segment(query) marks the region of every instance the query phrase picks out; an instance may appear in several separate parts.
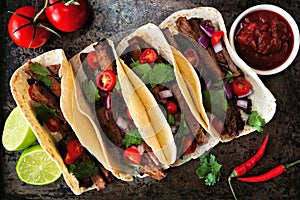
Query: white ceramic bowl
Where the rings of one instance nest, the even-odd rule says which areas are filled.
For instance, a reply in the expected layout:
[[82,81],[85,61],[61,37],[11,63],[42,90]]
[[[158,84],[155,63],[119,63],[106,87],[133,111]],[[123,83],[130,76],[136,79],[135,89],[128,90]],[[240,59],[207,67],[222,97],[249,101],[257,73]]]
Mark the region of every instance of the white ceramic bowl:
[[297,24],[293,18],[292,19],[291,15],[281,8],[273,5],[267,4],[261,4],[263,5],[258,5],[250,8],[241,13],[232,24],[229,35],[229,39],[230,43],[234,50],[235,50],[234,40],[235,34],[237,27],[243,18],[248,14],[255,11],[264,10],[272,11],[282,16],[289,24],[293,32],[294,42],[293,48],[291,53],[290,54],[290,55],[284,63],[277,67],[273,69],[267,70],[259,70],[251,68],[258,74],[263,75],[270,75],[278,73],[282,71],[288,67],[293,61],[297,55],[299,48],[300,43],[299,38],[299,30]]

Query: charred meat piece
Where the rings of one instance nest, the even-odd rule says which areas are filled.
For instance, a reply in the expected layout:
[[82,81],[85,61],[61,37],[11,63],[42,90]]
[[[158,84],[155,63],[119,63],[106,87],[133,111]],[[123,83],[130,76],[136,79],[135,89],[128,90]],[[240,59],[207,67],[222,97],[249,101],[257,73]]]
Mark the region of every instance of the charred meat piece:
[[197,41],[198,38],[191,26],[186,18],[187,17],[179,17],[176,21],[176,26],[177,24],[178,31],[191,38],[196,41]]
[[115,72],[116,72],[114,67],[115,63],[115,61],[113,53],[107,40],[103,39],[101,41],[94,46],[95,51],[96,49],[96,54],[97,58],[100,68],[102,71],[107,70],[111,70]]
[[167,40],[169,44],[175,48],[175,49],[180,50],[180,49],[177,43],[172,34],[168,28],[164,28],[166,29],[162,29],[162,31]]
[[106,185],[106,183],[102,176],[98,175],[100,174],[96,174],[92,176],[91,179],[93,182],[95,186],[98,191],[104,189]]
[[146,153],[144,153],[142,157],[142,159],[141,164],[144,166],[139,168],[139,172],[143,174],[147,174],[148,176],[157,180],[162,180],[166,175],[163,171],[163,170],[158,168],[153,162],[150,156]]
[[179,104],[179,106],[181,110],[181,112],[185,117],[186,122],[190,130],[195,137],[197,144],[200,146],[206,142],[206,137],[204,129],[201,126],[197,121],[191,112],[184,98],[181,93],[180,89],[179,88],[177,84],[173,85],[171,89]]
[[46,67],[51,73],[53,76],[59,77],[59,74],[60,64],[52,64],[54,65],[50,65]]
[[[53,93],[56,97],[60,97],[61,95],[61,86],[59,81],[55,78],[51,76],[47,76],[48,79],[51,80],[52,83],[50,87],[49,88],[52,94]],[[24,67],[25,72],[31,76],[31,77],[37,81],[39,81],[39,75],[34,73],[30,68],[30,64],[32,64],[31,60],[30,62],[29,60],[28,62],[25,68]]]

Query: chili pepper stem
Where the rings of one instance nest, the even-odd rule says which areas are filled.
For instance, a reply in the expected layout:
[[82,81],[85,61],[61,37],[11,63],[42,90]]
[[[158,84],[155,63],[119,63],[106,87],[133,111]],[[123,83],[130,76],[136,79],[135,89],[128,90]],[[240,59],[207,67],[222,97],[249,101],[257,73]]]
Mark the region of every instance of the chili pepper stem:
[[285,163],[284,168],[287,169],[291,167],[300,163],[300,160],[298,160],[292,163],[286,164]]
[[235,200],[237,200],[237,198],[235,194],[234,190],[231,183],[231,177],[228,177],[228,182],[233,196]]

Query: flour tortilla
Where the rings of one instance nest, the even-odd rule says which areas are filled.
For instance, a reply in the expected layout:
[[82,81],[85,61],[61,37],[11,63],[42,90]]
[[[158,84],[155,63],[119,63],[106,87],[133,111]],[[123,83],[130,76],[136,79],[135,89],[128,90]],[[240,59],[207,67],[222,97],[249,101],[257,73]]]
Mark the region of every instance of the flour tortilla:
[[[223,31],[225,36],[223,37],[224,39],[225,46],[232,60],[238,68],[239,67],[243,71],[247,80],[252,84],[254,92],[250,97],[252,101],[252,109],[255,110],[265,119],[266,123],[270,121],[273,117],[275,113],[276,109],[276,101],[272,93],[268,90],[255,72],[242,60],[238,56],[235,51],[231,47],[227,37],[227,32],[223,18],[219,11],[214,8],[210,7],[198,7],[193,9],[187,10],[182,10],[174,13],[164,20],[159,26],[162,29],[168,27],[172,34],[177,34],[178,30],[176,26],[176,20],[180,17],[186,17],[187,19],[194,18],[201,18],[211,20],[214,25],[218,29]],[[182,54],[174,53],[176,62],[180,68],[185,66],[186,67],[193,68],[191,64],[187,60],[183,58]],[[218,138],[221,142],[225,142],[230,141],[234,138],[230,137],[221,137],[219,133],[211,126],[211,130],[209,132],[212,136]],[[238,137],[248,134],[256,130],[248,125],[246,125],[244,129],[240,133]],[[243,112],[242,115],[243,119],[246,120],[248,116]]]
[[[88,190],[97,189],[94,185],[88,188],[80,187],[78,181],[74,175],[69,172],[57,148],[57,143],[54,137],[48,129],[40,125],[36,117],[36,115],[33,109],[34,103],[31,99],[28,93],[29,85],[27,81],[30,77],[23,69],[27,64],[24,64],[14,72],[10,81],[11,92],[15,100],[36,136],[39,143],[45,151],[53,160],[57,165],[61,171],[66,182],[74,194],[78,195]],[[76,113],[76,116],[81,118],[84,121],[88,120],[81,115],[78,115],[78,110],[74,107],[70,107],[73,103],[73,91],[74,89],[72,69],[67,60],[62,49],[57,49],[45,53],[31,60],[33,62],[37,62],[44,66],[47,66],[53,64],[61,64],[59,75],[61,79],[61,98],[60,102],[62,111],[65,117],[69,122],[78,138],[85,148],[84,142],[77,131],[80,131],[72,122],[73,113]],[[88,146],[99,146],[98,141],[94,140],[93,144]],[[80,128],[85,129],[85,121]],[[87,132],[86,137],[94,137]]]
[[[209,128],[208,118],[204,110],[201,94],[200,83],[195,79],[198,79],[196,73],[192,70],[187,71],[186,77],[181,73],[179,67],[176,62],[172,52],[174,49],[169,46],[163,34],[157,26],[150,23],[139,28],[134,32],[122,40],[117,47],[116,50],[119,56],[127,52],[124,52],[129,45],[128,41],[133,37],[138,36],[151,46],[166,60],[173,65],[176,80],[184,98],[189,106],[191,111],[195,118],[207,132]],[[154,128],[155,134],[159,141],[159,146],[156,147],[157,150],[161,149],[163,154],[169,159],[168,165],[175,166],[181,165],[192,159],[197,158],[213,147],[218,144],[218,140],[208,135],[206,144],[197,147],[196,151],[192,154],[186,154],[176,160],[176,148],[170,126],[164,116],[152,94],[140,78],[123,62],[121,62],[124,70],[135,89],[135,91],[144,104],[149,117],[150,122]],[[187,81],[189,77],[193,77],[193,80]],[[200,99],[194,98],[199,95]],[[197,99],[197,101],[193,100]]]

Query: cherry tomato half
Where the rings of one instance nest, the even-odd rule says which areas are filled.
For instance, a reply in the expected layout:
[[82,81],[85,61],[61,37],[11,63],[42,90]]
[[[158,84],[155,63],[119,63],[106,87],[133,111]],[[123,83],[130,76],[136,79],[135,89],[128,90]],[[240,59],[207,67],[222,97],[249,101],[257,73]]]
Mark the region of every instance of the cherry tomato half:
[[166,105],[166,109],[169,114],[173,115],[177,113],[178,109],[178,107],[176,103],[172,101],[167,101]]
[[242,78],[237,78],[239,79],[235,79],[232,83],[232,87],[234,94],[237,94],[235,95],[240,96],[248,94],[250,90],[252,87],[252,85],[246,80]]
[[214,32],[211,38],[211,42],[214,47],[219,41],[220,43],[221,38],[224,36],[224,32],[222,31],[218,31]]
[[[9,35],[13,42],[15,42],[18,46],[26,48],[37,48],[42,46],[46,43],[50,36],[50,32],[43,28],[39,27],[36,28],[36,36],[34,37],[34,33],[35,29],[33,25],[26,26],[22,28],[19,27],[21,27],[27,24],[31,24],[31,20],[25,18],[14,14],[10,17],[8,25],[8,31]],[[31,19],[33,19],[35,15],[36,11],[34,6],[25,6],[17,9],[15,12],[16,13],[26,16]],[[38,20],[42,20],[45,21],[46,17],[44,13],[43,13],[39,16]],[[49,24],[45,22],[41,22],[43,26],[49,27]],[[33,36],[34,40],[32,42]],[[16,29],[20,28],[19,30]],[[30,45],[31,42],[31,47]]]
[[153,63],[155,62],[157,58],[157,54],[154,49],[149,48],[145,50],[144,50],[142,54],[140,56],[139,60],[141,64],[148,63]]
[[87,56],[87,60],[89,67],[93,69],[94,70],[100,69],[100,66],[97,59],[96,55],[96,51],[93,51],[89,52]]
[[74,139],[76,140],[72,140],[68,145],[68,148],[66,158],[65,156],[64,162],[67,164],[74,164],[82,154],[84,150],[82,146],[79,141],[80,140]]
[[130,164],[135,165],[140,165],[141,161],[141,156],[139,152],[136,148],[132,147],[128,147],[130,148],[126,148],[123,154],[123,156],[124,160]]
[[195,141],[193,136],[192,135],[189,135],[185,136],[185,137],[183,141],[182,148],[185,153],[190,154],[194,152],[195,152],[197,145],[196,141]]
[[69,4],[71,5],[65,5],[63,1],[57,0],[49,0],[49,2],[50,6],[46,8],[45,12],[48,19],[53,26],[59,30],[63,31],[64,32],[72,32],[77,30],[81,28],[85,23],[89,15],[89,5],[87,0],[77,0],[75,1],[79,3],[79,5]]
[[132,120],[132,117],[129,111],[129,109],[126,110],[126,115],[128,119]]
[[116,83],[116,76],[113,71],[109,70],[105,70],[98,73],[96,77],[96,83],[99,89],[103,90],[104,91],[109,91],[113,89]]

